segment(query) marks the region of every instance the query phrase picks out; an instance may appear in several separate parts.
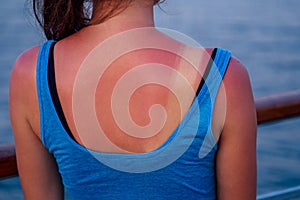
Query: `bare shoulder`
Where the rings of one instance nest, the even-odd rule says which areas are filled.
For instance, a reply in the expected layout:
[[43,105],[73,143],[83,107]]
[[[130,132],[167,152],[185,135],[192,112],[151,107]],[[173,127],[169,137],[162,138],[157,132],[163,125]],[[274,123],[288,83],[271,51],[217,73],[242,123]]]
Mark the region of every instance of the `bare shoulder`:
[[227,110],[226,115],[225,126],[230,127],[235,127],[234,122],[242,120],[246,125],[256,127],[256,113],[254,101],[251,84],[250,78],[246,68],[239,60],[234,57],[232,57],[229,64],[227,71],[224,77],[224,82],[223,80],[226,96],[226,104]]
[[10,108],[11,118],[12,122],[16,121],[20,122],[22,118],[29,122],[31,117],[37,115],[36,110],[37,104],[35,76],[36,74],[36,65],[39,49],[38,45],[27,50],[20,55],[16,60],[11,73],[10,80]]
[[[11,78],[14,78],[15,76],[22,75],[28,75],[34,71],[35,71],[36,63],[38,55],[39,50],[39,46],[35,46],[23,52],[16,60],[12,71]],[[12,79],[14,80],[12,81],[18,81],[16,80]],[[26,78],[25,76],[24,78]]]
[[[229,63],[228,67],[223,79],[219,92],[216,103],[216,114],[214,114],[216,120],[216,124],[220,124],[219,129],[222,130],[223,139],[230,136],[235,132],[233,129],[237,130],[236,126],[238,121],[253,127],[254,129],[256,126],[256,113],[254,101],[251,84],[250,78],[246,68],[238,59],[232,56]],[[217,118],[222,115],[221,119]]]
[[[32,89],[32,88],[35,84],[35,76],[36,64],[38,55],[39,47],[37,46],[29,49],[23,52],[16,60],[11,73],[10,80],[10,100],[15,100],[11,98],[17,97],[20,98],[23,96],[28,96],[23,94],[28,94]],[[19,100],[23,100],[25,99],[21,99]]]
[[[240,87],[250,86],[250,79],[246,68],[243,63],[238,60],[237,58],[233,57],[232,57],[228,66],[228,68],[224,77],[224,82],[225,86],[232,87],[236,87],[236,89],[240,89]],[[241,84],[243,85],[238,85],[240,84]],[[238,82],[239,84],[237,85]]]

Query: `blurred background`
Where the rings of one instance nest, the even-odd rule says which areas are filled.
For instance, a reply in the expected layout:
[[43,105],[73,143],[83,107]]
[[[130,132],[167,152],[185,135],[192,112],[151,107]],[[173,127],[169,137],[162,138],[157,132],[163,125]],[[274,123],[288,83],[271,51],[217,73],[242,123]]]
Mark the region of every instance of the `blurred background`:
[[[246,65],[250,75],[255,97],[284,92],[300,88],[300,0],[254,0],[250,1],[230,0],[225,1],[219,0],[214,1],[192,0],[185,1],[179,0],[167,0],[160,8],[156,7],[155,11],[156,25],[160,27],[173,29],[183,33],[194,39],[204,47],[219,47],[230,49],[236,57]],[[274,124],[261,125],[258,130],[258,194],[264,194],[275,190],[279,190],[300,185],[300,118],[294,118]],[[30,6],[17,0],[11,0],[2,3],[0,7],[0,127],[0,143],[13,143],[13,138],[9,122],[8,101],[9,77],[14,61],[21,52],[32,46],[41,44],[44,40],[41,31],[37,26],[30,12]],[[23,199],[21,188],[18,177],[0,181],[0,199]]]

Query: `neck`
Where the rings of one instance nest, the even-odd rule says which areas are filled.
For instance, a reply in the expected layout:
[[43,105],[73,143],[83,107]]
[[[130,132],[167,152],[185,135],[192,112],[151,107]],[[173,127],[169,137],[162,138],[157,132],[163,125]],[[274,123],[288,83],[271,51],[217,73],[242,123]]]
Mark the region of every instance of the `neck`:
[[[148,3],[144,3],[147,1],[139,0],[135,0],[125,9],[120,13],[110,18],[104,22],[99,24],[93,25],[92,26],[100,28],[102,27],[106,29],[106,30],[117,31],[122,31],[134,28],[147,27],[154,27],[153,10],[153,5]],[[96,12],[94,16],[91,20],[91,24],[93,24],[93,22],[97,21],[97,14]]]

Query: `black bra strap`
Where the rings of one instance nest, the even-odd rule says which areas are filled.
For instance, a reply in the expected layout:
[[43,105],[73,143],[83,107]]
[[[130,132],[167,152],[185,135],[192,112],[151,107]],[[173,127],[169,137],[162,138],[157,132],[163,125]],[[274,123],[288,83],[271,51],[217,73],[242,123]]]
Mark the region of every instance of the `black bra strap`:
[[48,63],[48,83],[51,96],[52,100],[58,116],[64,128],[73,140],[74,138],[74,137],[67,123],[59,98],[57,90],[55,78],[54,59],[53,53],[54,49],[55,43],[53,43],[50,49]]
[[196,96],[198,96],[205,82],[205,81],[207,78],[209,74],[213,63],[216,55],[217,49],[218,48],[215,48],[212,53],[211,58],[209,60],[208,64],[206,68],[203,76],[200,83],[196,93]]

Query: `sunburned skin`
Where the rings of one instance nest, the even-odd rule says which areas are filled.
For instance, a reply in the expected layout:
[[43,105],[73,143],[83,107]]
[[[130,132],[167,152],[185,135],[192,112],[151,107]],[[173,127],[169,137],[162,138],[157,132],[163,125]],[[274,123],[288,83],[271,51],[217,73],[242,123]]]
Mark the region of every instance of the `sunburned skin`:
[[[82,145],[90,149],[103,152],[118,153],[143,153],[152,151],[160,146],[168,139],[185,115],[191,105],[203,74],[209,61],[210,57],[211,49],[191,48],[186,47],[170,38],[168,38],[169,42],[173,42],[173,52],[167,48],[148,49],[144,48],[130,52],[118,57],[108,67],[104,63],[105,71],[92,85],[98,84],[95,94],[93,94],[94,88],[82,88],[78,90],[79,103],[74,97],[74,93],[72,97],[67,99],[60,98],[64,106],[73,105],[73,113],[65,112],[68,124],[76,128],[72,130],[77,141]],[[93,105],[88,109],[79,110],[77,122],[84,121],[83,126],[89,128],[85,130],[81,129],[80,135],[78,132],[79,125],[70,118],[74,118],[74,108],[80,104],[81,96],[89,96],[86,91],[90,89],[92,94],[90,102],[87,97],[84,104]],[[166,113],[161,113],[153,117],[157,121],[153,123],[157,128],[140,129],[140,125],[146,127],[152,123],[149,117],[150,107],[156,104],[161,105]],[[187,53],[191,56],[188,51],[195,52],[194,54],[198,56],[197,64],[191,64],[186,54],[182,59],[180,53],[176,53],[185,48]],[[145,84],[137,83],[136,91],[128,91],[124,85],[129,85],[137,81],[147,80],[151,81],[150,73],[153,75],[152,82]],[[68,93],[76,92],[77,85],[73,84],[73,87],[64,87],[68,84],[58,83],[58,90],[64,92],[69,90]],[[84,116],[83,112],[96,112],[98,121],[91,123],[84,120],[84,118],[94,118]],[[105,54],[99,50],[98,51],[93,61],[85,60],[86,63],[103,63],[101,56]],[[121,84],[123,88],[116,92],[118,83],[131,73],[139,73]],[[87,77],[92,78],[100,65],[95,65],[95,69]],[[102,129],[93,128],[98,122]],[[100,137],[98,133],[102,131],[106,138]],[[67,81],[62,71],[59,76],[64,77],[63,81]],[[124,127],[132,127],[131,130],[124,130]],[[165,42],[167,38],[159,33]],[[150,72],[146,72],[147,68],[153,68]],[[72,65],[69,63],[64,63],[63,66]],[[77,77],[83,80],[86,78],[78,77],[78,70]],[[78,84],[80,87],[80,81],[76,80]],[[125,120],[127,124],[121,125]],[[58,71],[60,66],[55,66]],[[119,111],[122,107],[126,110]],[[89,136],[87,132],[93,132]],[[112,142],[113,147],[108,146]],[[62,96],[68,96],[63,94],[58,94]],[[126,114],[128,109],[130,114]],[[119,108],[114,109],[115,105]],[[159,41],[157,37],[154,40]],[[86,66],[81,66],[81,69]],[[122,118],[122,113],[125,113]]]

